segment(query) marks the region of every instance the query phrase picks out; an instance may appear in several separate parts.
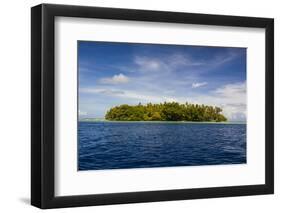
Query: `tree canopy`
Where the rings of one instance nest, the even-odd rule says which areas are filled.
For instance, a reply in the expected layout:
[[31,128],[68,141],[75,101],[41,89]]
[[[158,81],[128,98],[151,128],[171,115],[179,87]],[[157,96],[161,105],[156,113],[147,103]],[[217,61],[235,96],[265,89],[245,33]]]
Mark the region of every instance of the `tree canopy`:
[[106,120],[117,121],[199,121],[207,121],[220,122],[227,121],[226,117],[222,114],[222,109],[218,107],[214,106],[201,105],[197,104],[192,104],[188,103],[182,104],[175,102],[163,102],[165,103],[155,104],[150,103],[143,105],[140,103],[137,105],[129,105],[125,104],[111,108],[105,115]]

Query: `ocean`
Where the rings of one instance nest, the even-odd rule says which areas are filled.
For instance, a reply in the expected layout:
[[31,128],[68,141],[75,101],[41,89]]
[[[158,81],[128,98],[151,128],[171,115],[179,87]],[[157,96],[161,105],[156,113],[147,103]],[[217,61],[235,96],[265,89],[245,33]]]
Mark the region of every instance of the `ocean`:
[[246,124],[238,123],[213,123],[179,122],[109,122],[105,121],[89,122],[80,121],[78,124],[78,170],[99,170],[118,169],[141,168],[187,166],[222,165],[223,164],[246,164]]

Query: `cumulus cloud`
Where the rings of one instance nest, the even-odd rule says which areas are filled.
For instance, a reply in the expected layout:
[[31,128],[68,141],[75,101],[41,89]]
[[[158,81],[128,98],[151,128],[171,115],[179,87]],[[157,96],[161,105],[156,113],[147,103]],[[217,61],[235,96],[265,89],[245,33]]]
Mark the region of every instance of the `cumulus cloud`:
[[156,94],[150,91],[144,90],[124,90],[108,88],[83,88],[78,91],[84,93],[95,94],[99,94],[122,99],[121,103],[125,103],[129,99],[137,103],[141,102],[142,103],[157,103],[166,101],[167,102],[176,102],[183,103],[188,102],[196,104],[201,104],[217,106],[221,107],[223,110],[223,114],[231,121],[242,121],[246,120],[246,82],[239,82],[231,84],[226,84],[216,89],[211,91],[207,94],[199,94],[190,96],[172,95],[174,96],[169,95],[163,91]]
[[[80,105],[88,112],[88,116],[95,114],[97,109],[96,105],[99,104],[101,109],[107,109],[115,105],[127,103],[130,104],[137,104],[140,102],[144,104],[149,102],[154,103],[175,101],[181,103],[186,102],[217,106],[221,107],[229,120],[243,120],[246,116],[246,83],[242,82],[245,78],[245,66],[239,65],[244,63],[246,51],[239,48],[213,49],[209,47],[190,47],[190,49],[174,48],[154,48],[157,46],[140,46],[140,51],[125,51],[120,60],[112,60],[110,64],[100,61],[96,64],[86,58],[84,60],[87,64],[79,64],[80,74],[80,82],[79,93],[86,93],[79,97]],[[106,54],[111,54],[111,52],[101,54],[101,58],[106,57]],[[108,70],[114,70],[115,74],[109,74]],[[237,71],[228,68],[237,66]],[[95,86],[93,82],[99,82]],[[112,55],[120,53],[118,51]],[[240,82],[235,82],[238,78]],[[93,103],[95,106],[92,110]],[[99,116],[103,116],[101,112]]]
[[108,78],[104,78],[100,79],[100,81],[99,82],[103,84],[121,84],[128,83],[129,81],[129,77],[125,76],[125,75],[121,73],[117,75],[115,75],[113,76]]
[[192,88],[196,88],[201,87],[207,85],[207,82],[198,82],[196,83],[192,83]]
[[223,110],[223,114],[230,120],[237,121],[241,121],[246,120],[246,111],[247,107],[246,102],[247,102],[246,89],[246,82],[236,82],[238,83],[227,84],[220,87],[209,93],[211,94],[196,97],[195,100],[199,102],[200,103],[218,106],[222,108]]
[[221,101],[221,105],[227,117],[231,120],[246,120],[246,107],[247,109],[246,103],[247,99],[246,92],[246,82],[240,82],[232,84],[228,84],[214,91],[214,92],[218,97]]

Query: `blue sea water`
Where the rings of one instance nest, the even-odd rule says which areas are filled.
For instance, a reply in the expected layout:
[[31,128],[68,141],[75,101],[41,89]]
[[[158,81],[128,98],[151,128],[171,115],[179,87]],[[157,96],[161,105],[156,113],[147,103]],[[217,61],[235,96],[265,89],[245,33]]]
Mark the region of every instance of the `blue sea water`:
[[246,163],[246,124],[200,123],[184,123],[180,122],[176,123],[162,122],[79,122],[78,139],[78,170],[90,170],[113,169],[162,167],[185,166],[214,165],[229,164],[241,164]]

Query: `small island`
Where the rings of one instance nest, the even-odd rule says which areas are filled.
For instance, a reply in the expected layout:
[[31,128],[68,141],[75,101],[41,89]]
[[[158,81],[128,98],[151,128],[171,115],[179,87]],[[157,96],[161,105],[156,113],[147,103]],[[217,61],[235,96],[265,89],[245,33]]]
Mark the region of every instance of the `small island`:
[[111,108],[105,115],[105,119],[111,121],[183,121],[206,122],[224,122],[228,119],[222,114],[222,109],[216,106],[209,106],[205,105],[193,104],[188,103],[182,104],[175,102],[163,102],[165,103],[155,104],[149,103],[144,105],[140,103],[137,105],[129,105],[125,104]]

